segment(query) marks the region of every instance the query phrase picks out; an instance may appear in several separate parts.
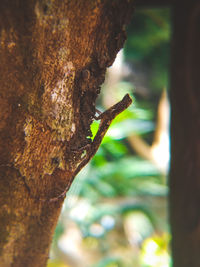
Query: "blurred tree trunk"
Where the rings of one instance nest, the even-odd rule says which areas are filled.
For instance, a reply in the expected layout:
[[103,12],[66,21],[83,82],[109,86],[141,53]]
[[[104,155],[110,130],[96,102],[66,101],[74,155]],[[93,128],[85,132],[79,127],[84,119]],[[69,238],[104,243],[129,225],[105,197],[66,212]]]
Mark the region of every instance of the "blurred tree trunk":
[[199,252],[200,246],[200,27],[200,4],[199,0],[174,1],[173,16],[172,56],[171,83],[171,162],[170,187],[170,215],[172,234],[172,243],[173,267],[200,267],[200,256]]
[[133,3],[129,0],[72,0],[56,1],[46,0],[40,1],[14,0],[10,1],[2,0],[0,5],[0,148],[0,263],[2,267],[12,266],[19,267],[23,266],[32,267],[45,266],[48,256],[51,241],[63,201],[63,197],[57,198],[71,182],[74,176],[88,160],[83,165],[85,149],[79,149],[90,145],[90,128],[95,112],[95,102],[100,90],[100,86],[104,79],[106,67],[111,65],[117,53],[124,43],[125,37],[124,28],[132,12]]

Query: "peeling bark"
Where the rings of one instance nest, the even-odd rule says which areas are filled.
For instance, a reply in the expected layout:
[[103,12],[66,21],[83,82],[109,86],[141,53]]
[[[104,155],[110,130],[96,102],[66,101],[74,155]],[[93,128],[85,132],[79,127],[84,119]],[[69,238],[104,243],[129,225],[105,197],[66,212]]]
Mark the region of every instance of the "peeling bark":
[[[63,1],[53,0],[34,1],[16,0],[9,1],[3,0],[0,3],[0,118],[0,214],[0,258],[1,266],[35,266],[45,266],[48,257],[49,247],[63,201],[63,197],[51,202],[49,200],[61,194],[71,182],[77,169],[83,160],[83,152],[80,148],[88,147],[91,143],[90,139],[91,135],[90,126],[95,116],[95,102],[100,90],[100,86],[104,79],[106,68],[111,65],[117,53],[124,43],[125,37],[125,28],[133,9],[133,1],[107,0],[67,0]],[[113,106],[121,111],[131,103],[126,97],[127,103],[123,102],[124,106]],[[110,115],[117,115],[117,111],[110,110]],[[104,116],[102,124],[106,121]]]

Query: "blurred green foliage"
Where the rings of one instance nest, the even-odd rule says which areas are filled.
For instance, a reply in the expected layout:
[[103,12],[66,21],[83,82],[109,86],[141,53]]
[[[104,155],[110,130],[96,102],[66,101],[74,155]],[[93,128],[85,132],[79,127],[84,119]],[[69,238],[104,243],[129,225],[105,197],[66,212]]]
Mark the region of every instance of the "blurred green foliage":
[[146,74],[148,77],[148,85],[155,91],[160,91],[163,87],[167,87],[168,83],[168,77],[170,46],[170,31],[171,27],[170,22],[170,10],[167,8],[155,8],[153,9],[138,9],[135,13],[134,18],[128,28],[128,37],[127,41],[125,45],[125,57],[128,62],[132,62],[134,64],[135,68],[145,70]]
[[[169,260],[167,231],[168,227],[166,219],[166,198],[168,191],[166,179],[153,163],[138,156],[127,141],[127,137],[133,134],[137,134],[151,142],[155,126],[156,105],[161,93],[162,89],[167,87],[168,78],[170,28],[170,9],[137,9],[128,30],[128,37],[124,51],[126,61],[140,71],[144,70],[147,78],[150,98],[137,97],[134,90],[135,85],[128,80],[119,83],[119,87],[123,90],[132,88],[132,93],[135,97],[133,105],[114,120],[97,153],[93,159],[76,178],[67,196],[62,215],[54,236],[53,255],[56,259],[56,248],[59,238],[63,235],[66,220],[73,220],[82,234],[83,244],[93,255],[94,251],[98,254],[96,262],[87,267],[142,267],[169,266],[167,262]],[[146,263],[146,257],[152,244],[163,257],[163,265],[151,265]],[[92,130],[94,137],[99,127],[99,122],[95,121],[92,125]],[[48,266],[60,267],[51,261]],[[151,243],[148,248],[148,241]],[[154,100],[149,103],[149,99]]]

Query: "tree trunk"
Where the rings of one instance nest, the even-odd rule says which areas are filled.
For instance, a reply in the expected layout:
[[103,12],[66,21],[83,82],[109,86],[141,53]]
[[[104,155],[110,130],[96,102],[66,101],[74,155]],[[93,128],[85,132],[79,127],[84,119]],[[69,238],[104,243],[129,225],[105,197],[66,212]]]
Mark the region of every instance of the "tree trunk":
[[173,267],[200,267],[200,256],[199,252],[200,248],[200,48],[200,33],[199,29],[200,23],[200,4],[199,0],[185,0],[181,2],[177,0],[174,4],[173,17],[172,53],[171,86],[171,162],[170,185],[170,215],[172,234],[172,243]]
[[125,38],[124,28],[133,10],[133,3],[129,0],[66,0],[62,1],[56,0],[30,1],[24,0],[1,0],[0,5],[0,139],[0,262],[1,267],[13,266],[18,267],[24,266],[31,267],[45,266],[48,257],[49,247],[63,201],[64,196],[74,177],[83,166],[87,163],[97,150],[102,138],[113,118],[130,104],[131,99],[127,96],[118,104],[98,117],[101,121],[99,131],[92,142],[90,138],[91,134],[90,127],[95,115],[95,102],[100,90],[100,86],[104,79],[106,68],[111,65],[118,51],[123,45]]

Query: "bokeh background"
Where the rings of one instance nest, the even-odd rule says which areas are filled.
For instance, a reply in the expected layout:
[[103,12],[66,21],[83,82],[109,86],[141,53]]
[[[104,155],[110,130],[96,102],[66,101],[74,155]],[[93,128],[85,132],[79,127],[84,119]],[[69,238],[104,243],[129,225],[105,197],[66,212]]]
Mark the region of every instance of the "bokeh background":
[[[168,77],[170,46],[170,9],[166,8],[142,9],[138,7],[127,30],[128,36],[124,49],[120,51],[112,67],[108,69],[106,79],[97,103],[98,110],[103,111],[120,100],[127,92],[133,97],[133,104],[114,120],[97,153],[93,159],[79,174],[74,181],[67,195],[63,208],[54,236],[48,267],[171,267],[170,249],[169,251],[170,238],[167,209],[167,198],[168,192],[167,179],[170,155],[169,150],[169,119],[170,107],[167,94],[168,88]],[[98,129],[99,121],[94,121],[92,125],[92,131],[94,135]]]

